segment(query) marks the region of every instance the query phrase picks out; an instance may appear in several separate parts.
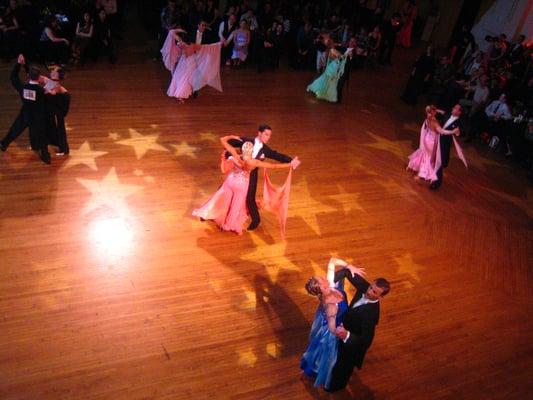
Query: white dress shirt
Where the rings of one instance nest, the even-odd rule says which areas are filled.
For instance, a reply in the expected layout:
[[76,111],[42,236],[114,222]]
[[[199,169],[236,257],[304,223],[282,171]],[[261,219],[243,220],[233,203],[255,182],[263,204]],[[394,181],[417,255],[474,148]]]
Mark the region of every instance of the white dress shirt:
[[459,118],[457,117],[452,115],[446,122],[443,127],[443,129],[445,129]]
[[198,30],[197,29],[196,35],[196,39],[195,43],[197,44],[201,44],[202,43],[202,39],[203,33]]
[[[254,144],[252,156],[254,159],[258,156],[257,155],[262,148],[263,146],[263,144],[260,139],[256,137],[254,141]],[[264,156],[261,157],[264,158]]]
[[498,116],[503,119],[511,119],[512,117],[507,104],[502,102],[498,100],[496,100],[492,102],[486,107],[485,112],[488,117],[493,117]]

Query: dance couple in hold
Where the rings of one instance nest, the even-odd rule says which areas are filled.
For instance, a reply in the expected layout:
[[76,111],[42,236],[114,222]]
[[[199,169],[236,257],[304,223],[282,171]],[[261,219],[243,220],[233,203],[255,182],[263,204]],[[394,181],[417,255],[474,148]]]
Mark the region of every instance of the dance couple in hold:
[[[366,270],[350,265],[341,259],[331,258],[328,265],[327,278],[319,277],[313,277],[306,283],[306,289],[310,295],[318,296],[319,304],[311,329],[308,346],[301,360],[300,366],[305,377],[312,379],[317,387],[323,386],[326,391],[332,392],[345,388],[353,372],[354,367],[361,369],[365,355],[373,340],[376,326],[379,320],[380,310],[380,299],[390,291],[390,284],[385,278],[379,278],[370,283],[363,278]],[[349,305],[344,289],[344,278],[348,280],[357,290]]]
[[[447,167],[449,162],[451,145],[453,141],[459,157],[467,168],[467,163],[461,148],[455,137],[460,134],[461,124],[460,118],[461,114],[461,106],[458,104],[453,107],[451,112],[445,115],[443,111],[437,109],[434,105],[429,105],[425,108],[426,118],[421,128],[419,148],[409,156],[409,160],[407,169],[416,172],[415,178],[425,180],[431,182],[429,186],[431,190],[436,190],[441,186],[443,179],[443,169]],[[442,126],[437,119],[437,114],[441,114],[443,123]]]
[[[255,230],[260,222],[260,218],[255,198],[258,178],[258,168],[270,169],[275,168],[297,168],[300,163],[298,157],[293,158],[277,152],[268,146],[272,131],[268,125],[260,125],[255,138],[242,137],[231,135],[220,138],[226,152],[222,154],[221,166],[222,172],[227,174],[223,184],[211,198],[201,207],[193,211],[193,215],[203,220],[214,220],[223,231],[231,231],[242,234],[244,224],[250,214],[252,220],[247,230]],[[283,235],[287,212],[290,187],[291,172],[290,171],[286,182],[281,188],[277,188],[271,184],[265,170],[265,181],[262,207],[278,215]],[[280,163],[272,163],[263,161],[266,157],[277,161]],[[226,154],[231,155],[226,160]],[[237,149],[241,149],[240,155]]]

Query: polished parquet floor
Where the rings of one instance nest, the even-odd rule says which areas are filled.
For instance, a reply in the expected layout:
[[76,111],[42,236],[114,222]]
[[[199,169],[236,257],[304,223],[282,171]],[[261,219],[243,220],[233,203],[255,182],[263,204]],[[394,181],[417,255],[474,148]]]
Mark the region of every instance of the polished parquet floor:
[[[525,399],[533,396],[532,285],[532,191],[521,169],[477,144],[464,146],[471,165],[467,171],[454,155],[440,191],[431,192],[405,172],[406,158],[418,145],[422,106],[413,109],[397,101],[413,51],[397,52],[397,66],[353,73],[342,106],[320,102],[304,91],[313,74],[283,69],[259,75],[252,69],[222,70],[224,93],[204,88],[199,97],[181,105],[164,94],[170,75],[159,62],[150,61],[148,46],[133,47],[126,39],[117,65],[91,64],[71,71],[65,83],[74,96],[68,122],[72,156],[44,165],[27,149],[27,133],[0,156],[0,399]],[[354,375],[348,389],[332,396],[301,380],[298,366],[317,303],[302,288],[310,275],[322,275],[331,254],[365,266],[370,279],[383,275],[392,282],[392,292],[383,300],[381,321],[363,369]],[[286,239],[281,240],[276,220],[265,212],[260,229],[242,236],[220,232],[213,224],[196,221],[190,215],[220,184],[218,137],[231,133],[252,135],[261,121],[273,126],[272,147],[303,160],[294,174]],[[5,132],[21,106],[8,80],[11,64],[0,64],[0,132]],[[272,180],[282,183],[285,172],[273,171]]]

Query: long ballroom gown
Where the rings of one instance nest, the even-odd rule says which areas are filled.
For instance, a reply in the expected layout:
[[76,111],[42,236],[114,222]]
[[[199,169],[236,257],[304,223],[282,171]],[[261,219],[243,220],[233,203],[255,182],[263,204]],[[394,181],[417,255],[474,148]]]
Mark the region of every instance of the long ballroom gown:
[[408,168],[416,172],[420,178],[431,181],[435,181],[438,180],[437,173],[441,165],[440,143],[439,134],[429,128],[427,121],[425,121],[421,128],[420,141],[419,148],[408,157]]
[[232,170],[228,174],[223,184],[207,202],[199,208],[193,211],[193,216],[206,220],[214,220],[221,229],[225,231],[231,231],[242,234],[244,224],[248,215],[246,204],[246,199],[249,183],[249,172],[243,169],[235,163]]
[[[315,387],[323,386],[328,389],[331,379],[332,371],[337,359],[338,347],[338,339],[328,328],[326,312],[326,306],[321,302],[318,307],[311,329],[309,339],[309,344],[300,362],[300,367],[307,376],[315,378],[314,385]],[[336,326],[340,326],[344,313],[349,309],[346,300],[343,300],[337,303],[338,309],[336,319]],[[339,290],[345,299],[346,299],[346,294],[341,290]]]
[[314,93],[318,99],[323,99],[332,102],[337,102],[338,97],[337,88],[338,81],[344,72],[345,62],[346,64],[346,58],[342,57],[341,59],[332,59],[329,61],[325,70],[320,76],[307,87],[307,91]]

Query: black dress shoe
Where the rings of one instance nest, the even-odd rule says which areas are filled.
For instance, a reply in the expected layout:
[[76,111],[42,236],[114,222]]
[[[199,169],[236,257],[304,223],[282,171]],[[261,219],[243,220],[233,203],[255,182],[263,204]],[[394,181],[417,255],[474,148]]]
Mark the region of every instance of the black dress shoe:
[[7,146],[3,144],[0,144],[0,150],[3,152],[7,151]]
[[49,153],[47,152],[40,151],[39,154],[40,159],[46,164],[51,164],[51,157]]
[[256,229],[259,225],[259,223],[255,223],[253,221],[248,227],[247,229],[248,231],[252,231]]
[[432,190],[436,190],[440,187],[440,183],[434,182],[430,184],[429,189]]
[[193,98],[197,98],[198,96],[198,91],[193,91],[192,96]]

